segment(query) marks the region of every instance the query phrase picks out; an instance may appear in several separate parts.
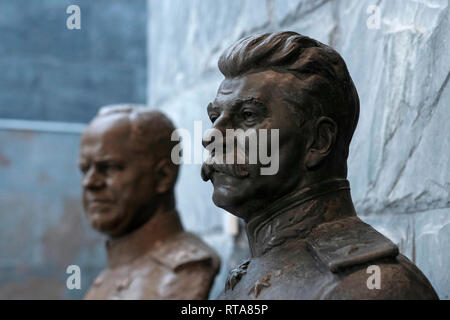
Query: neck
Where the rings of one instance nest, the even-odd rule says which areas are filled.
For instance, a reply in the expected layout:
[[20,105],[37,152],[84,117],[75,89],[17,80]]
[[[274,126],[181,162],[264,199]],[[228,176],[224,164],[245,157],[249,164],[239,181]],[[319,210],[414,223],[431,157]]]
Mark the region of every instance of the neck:
[[154,245],[156,243],[174,235],[182,231],[183,229],[177,211],[173,210],[166,211],[165,208],[161,207],[155,213],[146,223],[126,235],[116,238],[109,238],[106,242],[106,247],[109,267],[113,268],[122,265],[129,263],[149,251]]
[[277,200],[265,208],[254,214],[246,226],[249,243],[252,256],[256,257],[261,255],[273,248],[280,245],[290,239],[301,239],[306,238],[310,231],[316,226],[321,223],[338,219],[343,217],[356,215],[351,198],[349,184],[346,179],[340,179],[334,178],[295,191],[288,194]]

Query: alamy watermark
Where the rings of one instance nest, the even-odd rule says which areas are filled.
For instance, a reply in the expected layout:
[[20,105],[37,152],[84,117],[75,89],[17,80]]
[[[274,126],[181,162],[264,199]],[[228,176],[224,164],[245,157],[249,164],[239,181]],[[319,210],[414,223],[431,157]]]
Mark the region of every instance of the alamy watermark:
[[381,11],[379,6],[375,5],[369,5],[366,10],[366,13],[370,15],[369,16],[366,21],[366,25],[368,29],[380,29],[381,27]]
[[[249,129],[244,131],[243,129],[226,129],[225,137],[221,131],[216,129],[209,129],[202,135],[202,121],[194,121],[194,140],[189,130],[181,128],[176,130],[172,133],[171,140],[180,142],[172,149],[171,156],[172,162],[176,164],[201,164],[205,162],[207,164],[258,164],[261,166],[260,171],[261,175],[274,175],[278,172],[279,166],[279,129]],[[198,145],[203,139],[205,146],[205,151]]]
[[367,267],[366,273],[371,274],[368,278],[366,282],[367,288],[370,290],[377,289],[381,289],[381,270],[379,266],[377,265],[371,265]]
[[77,265],[69,265],[66,270],[66,274],[70,274],[66,281],[66,285],[67,289],[71,290],[76,289],[80,290],[81,288],[81,270],[79,266]]
[[[68,30],[81,30],[81,8],[77,5],[69,5],[66,9],[66,13],[70,15],[66,18],[66,26]],[[366,25],[368,29],[381,29],[381,10],[379,6],[373,4],[366,7],[366,12],[369,16],[366,21]]]
[[79,30],[81,29],[81,10],[79,6],[77,5],[69,5],[66,10],[66,13],[71,15],[67,17],[66,21],[66,25],[67,29],[72,30],[76,29]]

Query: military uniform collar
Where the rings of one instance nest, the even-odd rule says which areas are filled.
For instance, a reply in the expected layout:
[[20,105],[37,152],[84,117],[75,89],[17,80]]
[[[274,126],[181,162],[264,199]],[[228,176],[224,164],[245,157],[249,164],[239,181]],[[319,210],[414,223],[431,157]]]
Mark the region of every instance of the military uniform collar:
[[106,241],[106,247],[109,267],[112,268],[120,266],[129,263],[150,251],[154,245],[164,239],[172,237],[183,231],[177,211],[170,211],[168,212],[156,212],[154,216],[142,226],[129,234],[118,238],[111,238]]
[[280,198],[256,214],[248,223],[246,228],[252,256],[256,257],[261,255],[284,242],[290,238],[305,238],[313,228],[324,221],[327,208],[319,203],[321,201],[311,201],[318,198],[344,189],[348,192],[350,188],[348,180],[335,178],[297,190]]

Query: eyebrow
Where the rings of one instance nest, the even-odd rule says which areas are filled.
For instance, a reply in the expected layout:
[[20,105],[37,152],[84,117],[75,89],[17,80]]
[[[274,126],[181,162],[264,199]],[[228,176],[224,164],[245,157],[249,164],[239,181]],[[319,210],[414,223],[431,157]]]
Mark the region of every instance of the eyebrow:
[[114,157],[103,157],[105,158],[100,158],[94,159],[94,162],[98,163],[99,162],[123,162],[124,160],[125,159]]
[[264,103],[254,97],[248,97],[250,98],[240,99],[236,99],[233,103],[231,107],[232,108],[234,108],[242,106],[244,104],[253,104],[257,105],[264,106]]
[[[264,103],[258,99],[254,97],[249,97],[243,99],[239,98],[234,100],[231,104],[231,110],[235,110],[240,107],[244,104],[253,104],[258,105],[262,107],[266,107]],[[216,109],[220,109],[221,108],[213,103],[209,103],[207,109],[207,111],[211,111]]]
[[124,159],[115,157],[107,157],[91,159],[88,159],[81,157],[78,162],[79,164],[88,162],[91,160],[95,163],[115,162],[124,162]]

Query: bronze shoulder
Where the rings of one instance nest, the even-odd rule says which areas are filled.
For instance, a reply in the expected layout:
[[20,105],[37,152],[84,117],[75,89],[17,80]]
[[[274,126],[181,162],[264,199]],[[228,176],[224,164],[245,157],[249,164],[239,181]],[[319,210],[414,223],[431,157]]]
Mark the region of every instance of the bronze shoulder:
[[186,265],[196,263],[200,263],[210,267],[217,273],[220,266],[220,259],[213,249],[197,236],[188,232],[182,232],[156,244],[151,253],[152,257],[160,263],[169,268],[175,271]]
[[[350,217],[321,225],[312,232],[306,241],[308,249],[315,259],[326,266],[338,279],[333,286],[327,290],[322,298],[327,299],[438,299],[437,295],[428,280],[418,268],[404,256],[400,254],[396,245],[373,228],[356,217]],[[379,275],[378,281],[374,279]]]
[[394,243],[385,237],[369,225],[363,222],[358,217],[350,217],[322,224],[312,231],[308,237],[306,243],[308,249],[315,258],[324,264],[334,273],[354,265],[367,263],[381,258],[396,257],[399,253],[398,248]]
[[[382,300],[437,300],[438,296],[428,280],[417,267],[400,253],[394,260],[386,259],[377,260],[365,265],[360,265],[344,270],[340,274],[340,280],[321,298],[328,299],[359,299]],[[375,272],[377,272],[379,277],[378,284],[374,285]]]

